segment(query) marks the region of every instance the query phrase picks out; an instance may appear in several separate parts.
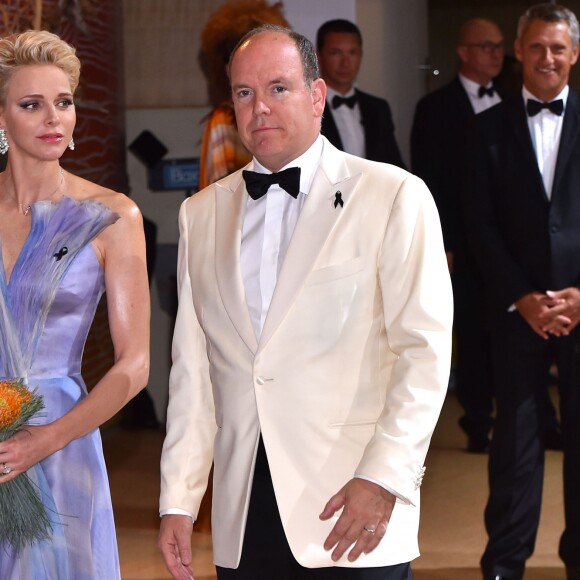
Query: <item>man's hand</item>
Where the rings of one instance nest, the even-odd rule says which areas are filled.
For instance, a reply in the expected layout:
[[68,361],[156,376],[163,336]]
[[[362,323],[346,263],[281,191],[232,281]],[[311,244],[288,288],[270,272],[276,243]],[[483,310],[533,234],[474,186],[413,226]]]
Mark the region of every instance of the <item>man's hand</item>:
[[158,546],[163,555],[166,566],[174,579],[179,580],[194,580],[193,572],[191,566],[192,559],[191,542],[193,523],[192,519],[188,516],[171,514],[162,516],[158,541]]
[[353,562],[363,553],[369,553],[377,546],[385,534],[396,499],[394,495],[375,483],[359,478],[353,478],[335,495],[328,502],[319,517],[324,521],[330,518],[341,508],[342,512],[326,540],[323,547],[327,550],[334,548],[331,556],[333,561],[340,559],[349,547],[354,544],[348,555],[348,560]]
[[536,333],[544,339],[548,339],[548,332],[555,334],[562,331],[565,326],[570,323],[569,319],[563,315],[561,311],[564,301],[563,299],[538,292],[531,292],[515,302],[516,308]]
[[545,325],[544,330],[558,336],[566,336],[577,326],[580,321],[580,289],[574,287],[570,287],[557,291],[547,291],[546,295],[558,304],[551,309],[557,316],[557,325]]

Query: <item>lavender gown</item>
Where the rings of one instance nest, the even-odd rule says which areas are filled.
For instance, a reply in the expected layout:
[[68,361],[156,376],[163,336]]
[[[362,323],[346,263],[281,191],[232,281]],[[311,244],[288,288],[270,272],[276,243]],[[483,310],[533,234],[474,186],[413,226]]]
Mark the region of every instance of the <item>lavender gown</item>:
[[[22,377],[44,397],[45,408],[34,424],[49,423],[65,413],[87,394],[86,388],[80,373],[83,348],[99,300],[104,290],[104,275],[90,241],[102,230],[116,221],[118,216],[102,205],[92,201],[78,202],[64,196],[60,203],[38,202],[33,206],[31,230],[7,284],[4,269],[0,267],[0,377]],[[51,540],[33,543],[16,556],[8,546],[0,546],[0,579],[5,580],[113,580],[120,577],[118,555],[111,501],[100,436],[97,429],[43,460],[27,473],[38,484],[52,523],[53,533]]]

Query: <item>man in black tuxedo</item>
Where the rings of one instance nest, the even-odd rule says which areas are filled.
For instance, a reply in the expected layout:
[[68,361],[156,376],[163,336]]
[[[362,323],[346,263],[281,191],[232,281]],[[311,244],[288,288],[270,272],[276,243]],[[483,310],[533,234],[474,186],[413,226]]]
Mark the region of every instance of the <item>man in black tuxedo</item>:
[[523,71],[523,93],[475,117],[466,161],[463,203],[468,234],[483,274],[489,309],[496,390],[497,411],[489,462],[490,494],[484,517],[489,538],[481,563],[485,578],[521,580],[527,558],[533,553],[540,512],[544,464],[544,436],[546,418],[542,408],[548,370],[553,358],[558,362],[561,420],[564,437],[564,498],[566,527],[559,544],[559,555],[565,563],[569,580],[580,579],[580,316],[580,96],[567,86],[571,67],[578,60],[579,25],[574,13],[563,7],[547,3],[531,7],[520,19],[515,49]]
[[456,51],[460,62],[457,76],[448,84],[422,98],[416,107],[411,136],[411,159],[412,171],[424,180],[433,194],[440,214],[449,267],[453,283],[455,308],[454,327],[456,342],[456,363],[455,380],[458,399],[464,411],[459,424],[468,437],[467,450],[478,454],[489,450],[489,434],[492,423],[493,399],[491,357],[489,337],[484,321],[483,306],[484,301],[481,276],[468,249],[460,209],[461,178],[456,166],[463,153],[465,130],[469,120],[476,114],[500,102],[502,94],[492,81],[500,73],[503,62],[503,35],[496,24],[486,19],[476,18],[464,22],[459,31]]
[[317,31],[317,53],[322,77],[326,83],[328,91],[321,132],[333,145],[342,150],[370,160],[393,164],[405,168],[401,154],[394,135],[394,126],[390,108],[386,100],[373,96],[354,87],[362,59],[362,36],[358,26],[347,20],[338,19],[325,22]]

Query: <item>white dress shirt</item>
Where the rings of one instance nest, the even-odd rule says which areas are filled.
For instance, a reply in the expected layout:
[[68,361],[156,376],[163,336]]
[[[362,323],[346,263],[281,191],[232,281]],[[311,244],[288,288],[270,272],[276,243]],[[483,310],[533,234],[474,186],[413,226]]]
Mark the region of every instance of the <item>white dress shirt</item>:
[[[564,104],[564,113],[561,115],[556,115],[547,109],[543,109],[537,114],[532,117],[528,115],[528,125],[538,164],[548,199],[551,198],[552,189],[564,118],[566,104],[569,92],[569,88],[567,85],[558,96],[552,100],[562,99]],[[522,94],[525,104],[529,98],[535,100],[542,102],[542,100],[537,98],[524,87],[522,87]]]
[[[547,197],[551,199],[551,194],[561,135],[564,115],[556,115],[547,109],[543,109],[533,117],[527,116],[528,125],[537,160]],[[542,102],[523,86],[522,94],[525,105],[529,98]],[[564,113],[569,90],[567,85],[560,94],[553,100],[562,99],[564,104]],[[515,312],[517,307],[513,304],[509,307],[508,312]]]
[[[271,186],[267,194],[256,201],[248,196],[243,223],[241,243],[240,263],[249,313],[256,336],[259,340],[270,305],[278,276],[300,213],[311,186],[322,153],[323,141],[320,135],[311,147],[302,155],[281,169],[292,167],[300,167],[300,191],[296,200],[277,184]],[[254,158],[250,169],[259,173],[271,173]]]
[[[478,92],[481,85],[471,80],[460,74],[457,75],[468,96],[474,111],[477,114],[501,102],[501,98],[496,90],[492,96],[484,95],[480,97]],[[486,88],[490,88],[494,85],[490,81],[486,87]]]
[[333,117],[340,135],[344,151],[364,158],[366,154],[364,127],[362,123],[362,118],[358,101],[352,109],[346,105],[342,105],[336,108],[332,108],[332,98],[338,96],[347,98],[355,94],[354,87],[344,96],[327,85],[327,106],[331,108]]

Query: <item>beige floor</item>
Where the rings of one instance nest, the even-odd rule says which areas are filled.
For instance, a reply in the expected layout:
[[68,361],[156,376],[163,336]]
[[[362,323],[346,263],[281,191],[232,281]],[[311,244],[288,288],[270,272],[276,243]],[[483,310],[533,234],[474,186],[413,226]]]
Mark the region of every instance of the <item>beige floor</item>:
[[[422,556],[413,563],[415,580],[481,580],[478,563],[485,542],[482,514],[487,492],[486,475],[486,456],[471,455],[461,451],[465,441],[456,423],[459,412],[455,397],[448,396],[427,460],[427,471],[422,489],[422,519],[420,537]],[[113,427],[104,432],[104,440],[117,524],[123,580],[159,580],[169,578],[156,547],[156,538],[158,522],[157,503],[159,484],[158,468],[162,434],[155,431],[128,431]],[[565,580],[563,567],[557,556],[559,534],[563,527],[561,476],[562,457],[560,453],[548,451],[543,510],[535,555],[529,561],[525,580]],[[214,580],[215,573],[211,560],[211,540],[208,534],[196,532],[193,543],[195,579],[200,580]]]

